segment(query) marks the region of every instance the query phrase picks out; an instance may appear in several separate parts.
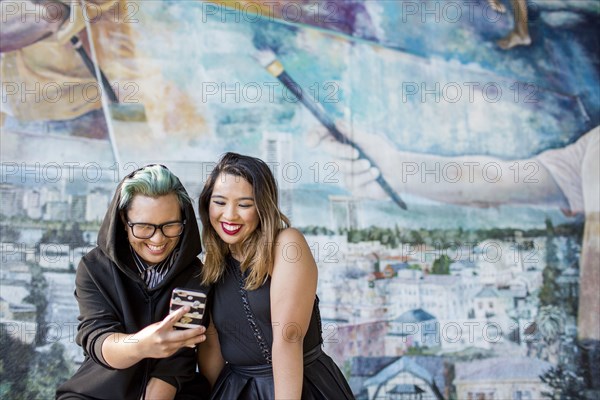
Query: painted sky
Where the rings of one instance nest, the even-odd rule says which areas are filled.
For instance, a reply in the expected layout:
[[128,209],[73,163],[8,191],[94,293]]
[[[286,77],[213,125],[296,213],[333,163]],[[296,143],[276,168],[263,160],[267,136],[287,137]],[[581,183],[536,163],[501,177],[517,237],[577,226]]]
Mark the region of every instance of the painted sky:
[[[287,71],[321,105],[332,119],[342,122],[349,138],[362,131],[388,138],[399,150],[440,155],[485,155],[514,160],[528,158],[544,150],[569,144],[600,122],[598,29],[594,23],[600,13],[598,1],[530,3],[530,29],[534,44],[504,52],[494,43],[512,27],[512,14],[497,15],[482,1],[470,3],[432,0],[424,2],[368,1],[280,2],[302,6],[300,16],[291,9],[258,15],[247,5],[257,2],[237,2],[241,10],[227,8],[213,2],[189,1],[141,2],[135,16],[136,63],[142,75],[158,77],[146,84],[160,100],[162,88],[169,88],[163,99],[165,119],[177,120],[184,111],[170,100],[175,96],[199,117],[203,124],[187,124],[177,131],[149,129],[148,123],[111,119],[119,163],[163,162],[190,166],[215,161],[221,153],[231,150],[263,157],[265,137],[285,137],[290,144],[286,158],[299,166],[301,174],[286,186],[294,192],[296,224],[306,225],[328,220],[327,196],[346,193],[341,173],[327,180],[329,156],[320,148],[307,147],[304,137],[320,124],[254,57],[259,49],[272,49]],[[363,202],[361,217],[364,224],[389,224],[419,215],[419,207],[426,207],[427,221],[418,218],[406,224],[430,224],[438,220],[443,227],[459,220],[464,226],[500,224],[513,220],[540,227],[547,212],[560,219],[558,210],[540,210],[541,215],[515,209],[487,210],[441,205],[408,196],[412,204],[410,217],[385,202]],[[77,146],[56,145],[69,161],[82,155]],[[112,154],[100,159],[112,162]],[[516,213],[530,218],[515,218]]]
[[[431,11],[407,8],[405,2],[373,1],[365,2],[327,2],[335,8],[320,8],[319,12],[339,11],[330,19],[318,18],[307,8],[304,20],[284,14],[257,16],[249,7],[238,11],[204,2],[147,2],[140,8],[137,44],[143,61],[159,66],[164,79],[173,81],[205,117],[210,134],[195,137],[192,130],[185,142],[175,141],[159,148],[139,142],[127,124],[117,124],[117,142],[124,159],[172,159],[188,161],[208,161],[229,150],[263,156],[264,135],[285,134],[292,138],[292,159],[301,166],[302,176],[293,182],[296,221],[307,225],[327,218],[327,195],[345,193],[342,177],[337,185],[315,178],[314,166],[321,168],[330,160],[321,149],[305,147],[304,136],[320,123],[252,57],[262,48],[273,49],[289,74],[336,119],[345,122],[350,137],[356,129],[387,137],[401,150],[442,155],[484,154],[507,159],[522,159],[571,142],[598,123],[598,42],[590,21],[598,16],[598,8],[588,1],[575,5],[532,7],[530,26],[534,44],[504,52],[494,42],[511,28],[512,16],[492,14],[483,1],[469,7],[458,1],[453,9],[441,1],[414,3]],[[477,210],[460,207],[442,207],[417,199],[431,213],[427,220],[438,220],[443,227],[453,222],[458,214],[466,225],[506,224],[517,213],[530,217],[531,225],[540,226],[547,212],[561,220],[557,210],[541,210],[541,214],[503,210]],[[363,207],[364,224],[389,224],[390,210],[385,202],[375,202]],[[526,224],[528,219],[516,218]]]

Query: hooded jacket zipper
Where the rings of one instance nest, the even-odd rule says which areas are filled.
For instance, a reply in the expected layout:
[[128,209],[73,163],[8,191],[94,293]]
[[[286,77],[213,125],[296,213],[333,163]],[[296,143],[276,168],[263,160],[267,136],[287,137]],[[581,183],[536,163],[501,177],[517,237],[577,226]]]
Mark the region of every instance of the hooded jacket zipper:
[[[142,400],[145,400],[146,396],[146,392],[147,386],[149,382],[149,376],[151,360],[147,358],[143,360],[145,364],[144,368],[144,372],[140,396],[137,397]],[[148,320],[152,322],[155,309],[154,311],[154,304],[152,300],[152,296],[150,296],[143,286],[142,291],[144,295],[146,303],[148,304],[149,315],[148,316]]]

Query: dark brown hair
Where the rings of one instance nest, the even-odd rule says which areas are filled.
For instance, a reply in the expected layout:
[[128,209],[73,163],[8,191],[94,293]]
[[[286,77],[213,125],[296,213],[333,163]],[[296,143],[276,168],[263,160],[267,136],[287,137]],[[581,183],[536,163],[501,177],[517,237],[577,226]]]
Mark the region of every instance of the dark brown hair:
[[278,193],[276,181],[271,171],[266,163],[258,158],[230,152],[224,154],[208,178],[199,198],[199,213],[203,228],[202,237],[206,254],[202,276],[203,283],[208,284],[216,282],[222,275],[225,267],[224,260],[229,251],[228,245],[222,241],[210,223],[209,208],[214,187],[216,180],[224,173],[245,179],[252,187],[254,202],[259,218],[257,229],[242,243],[242,253],[246,257],[241,262],[242,271],[250,270],[246,283],[246,288],[250,290],[256,289],[261,286],[272,272],[274,259],[273,255],[277,236],[279,231],[290,226],[290,221],[281,211],[278,206]]

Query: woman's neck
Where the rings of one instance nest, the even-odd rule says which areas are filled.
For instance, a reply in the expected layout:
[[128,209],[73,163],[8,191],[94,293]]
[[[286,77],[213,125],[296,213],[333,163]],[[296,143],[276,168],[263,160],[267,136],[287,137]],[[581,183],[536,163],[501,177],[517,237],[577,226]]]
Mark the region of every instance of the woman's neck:
[[229,247],[230,255],[236,260],[240,262],[244,259],[243,253],[241,248],[238,247],[240,246],[232,246],[230,245]]

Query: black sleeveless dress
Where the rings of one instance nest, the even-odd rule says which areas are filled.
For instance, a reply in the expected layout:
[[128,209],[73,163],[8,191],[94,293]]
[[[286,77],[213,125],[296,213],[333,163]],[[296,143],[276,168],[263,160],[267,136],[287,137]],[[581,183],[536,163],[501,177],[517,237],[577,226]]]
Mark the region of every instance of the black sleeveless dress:
[[[240,273],[239,262],[229,256],[226,261],[226,270],[221,281],[213,286],[212,319],[218,332],[222,355],[227,362],[214,387],[210,399],[232,399],[265,400],[274,398],[274,384],[271,363],[271,349],[273,341],[270,314],[270,278],[257,290],[247,291],[243,289],[244,279]],[[316,298],[309,326],[303,342],[304,352],[304,366],[302,400],[322,399],[339,400],[355,398],[342,373],[332,359],[322,351],[321,326],[317,299]]]

